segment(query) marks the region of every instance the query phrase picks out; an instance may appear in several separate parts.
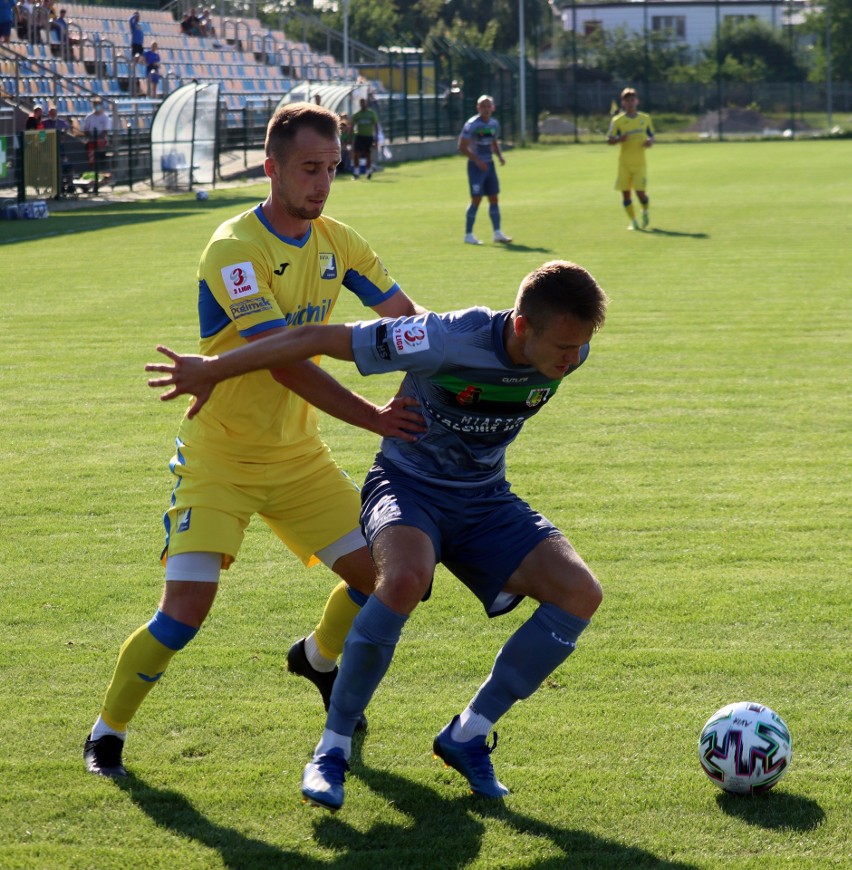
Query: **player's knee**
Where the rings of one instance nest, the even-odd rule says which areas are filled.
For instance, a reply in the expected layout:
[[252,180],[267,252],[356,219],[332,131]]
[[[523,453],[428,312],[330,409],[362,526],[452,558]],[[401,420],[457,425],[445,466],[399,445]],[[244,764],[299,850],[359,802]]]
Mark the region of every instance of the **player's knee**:
[[632,198],[629,196],[627,196],[623,198],[623,206],[626,207],[630,206],[632,203]]
[[559,600],[554,602],[568,612],[589,620],[602,603],[603,595],[601,584],[585,564],[573,566],[560,585]]
[[387,606],[399,613],[410,613],[418,604],[428,589],[432,578],[432,572],[413,565],[401,565],[388,572],[383,573],[379,578],[376,589],[376,596]]

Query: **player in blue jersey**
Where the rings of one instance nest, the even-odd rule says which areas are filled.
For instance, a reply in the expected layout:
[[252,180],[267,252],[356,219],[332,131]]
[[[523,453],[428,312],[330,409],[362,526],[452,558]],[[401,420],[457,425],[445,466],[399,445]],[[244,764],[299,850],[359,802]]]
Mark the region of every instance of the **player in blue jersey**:
[[466,213],[465,243],[476,245],[483,244],[473,233],[476,215],[483,196],[487,196],[489,201],[489,215],[493,229],[493,241],[501,243],[509,243],[513,240],[502,232],[500,211],[498,199],[499,183],[494,162],[495,155],[502,166],[505,162],[499,145],[500,125],[494,115],[494,102],[492,96],[482,95],[477,102],[477,114],[467,120],[460,135],[458,145],[459,151],[468,158],[467,167],[471,201]]
[[435,737],[433,752],[467,778],[474,793],[500,799],[509,791],[494,775],[487,738],[495,723],[518,700],[529,697],[568,656],[603,598],[599,582],[557,527],[513,493],[505,476],[505,451],[526,422],[552,399],[566,377],[586,361],[592,336],[603,325],[608,299],[593,277],[579,265],[553,260],[524,277],[513,309],[495,312],[482,308],[294,331],[215,357],[182,356],[160,347],[174,362],[147,365],[148,370],[168,373],[148,383],[173,388],[163,399],[189,393],[197,397],[191,415],[206,405],[217,382],[255,369],[279,366],[320,353],[355,362],[362,374],[406,371],[400,393],[416,400],[429,429],[414,442],[387,436],[363,487],[361,521],[378,570],[378,587],[352,623],[332,695],[325,731],[303,776],[302,791],[305,799],[334,810],[342,806],[344,781],[355,726],[388,668],[406,620],[430,586],[436,564],[441,562],[477,596],[490,617],[507,612],[528,596],[540,605],[509,639],[496,658],[492,672],[468,705]]
[[[375,568],[359,526],[359,489],[335,462],[319,431],[315,407],[379,434],[412,438],[420,415],[408,410],[409,400],[398,396],[382,409],[347,390],[309,360],[294,366],[250,374],[225,384],[201,414],[183,418],[170,467],[176,480],[165,522],[165,589],[153,618],[138,628],[122,646],[101,710],[84,745],[85,768],[96,775],[126,776],[122,758],[128,724],[177,653],[193,640],[212,607],[222,575],[237,558],[250,518],[258,514],[306,566],[322,562],[341,578],[314,633],[293,646],[286,657],[289,670],[313,680],[327,700],[337,671],[336,661],[353,618],[374,587]],[[348,226],[322,215],[340,159],[339,117],[321,106],[293,103],[276,110],[267,129],[265,171],[271,183],[266,201],[222,224],[212,235],[199,263],[197,284],[200,350],[213,355],[279,332],[299,331],[306,324],[325,329],[341,290],[352,292],[364,306],[383,316],[409,315],[420,311],[392,278],[368,243]]]

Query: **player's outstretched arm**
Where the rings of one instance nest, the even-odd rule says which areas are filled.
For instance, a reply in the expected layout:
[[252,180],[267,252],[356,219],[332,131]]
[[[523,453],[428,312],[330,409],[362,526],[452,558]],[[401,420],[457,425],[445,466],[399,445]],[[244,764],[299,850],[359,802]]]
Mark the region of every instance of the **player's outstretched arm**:
[[187,416],[195,416],[207,400],[216,384],[221,381],[257,370],[284,367],[323,354],[346,360],[352,360],[351,328],[345,325],[305,326],[295,330],[282,330],[215,357],[179,354],[161,345],[156,349],[171,359],[172,363],[147,363],[145,371],[166,373],[165,377],[152,379],[147,383],[152,387],[173,387],[161,395],[161,400],[171,400],[181,395],[194,395],[196,399]]

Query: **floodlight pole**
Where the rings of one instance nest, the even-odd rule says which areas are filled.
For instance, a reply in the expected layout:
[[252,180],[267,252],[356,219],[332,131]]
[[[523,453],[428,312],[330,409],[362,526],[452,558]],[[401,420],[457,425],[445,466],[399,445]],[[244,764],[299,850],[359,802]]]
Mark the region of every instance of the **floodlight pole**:
[[524,0],[518,0],[519,6],[519,49],[520,71],[519,79],[520,93],[520,140],[522,148],[526,143],[526,62],[525,39],[524,25],[525,21]]

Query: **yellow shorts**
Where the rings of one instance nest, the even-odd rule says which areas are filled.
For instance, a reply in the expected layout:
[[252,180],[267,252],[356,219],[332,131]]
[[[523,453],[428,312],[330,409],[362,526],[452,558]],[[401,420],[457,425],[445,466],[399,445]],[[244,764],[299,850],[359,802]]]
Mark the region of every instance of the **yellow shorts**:
[[615,190],[624,191],[632,189],[640,191],[645,191],[647,186],[646,165],[644,162],[639,164],[625,164],[619,163],[617,178],[615,184]]
[[165,513],[166,543],[162,556],[164,564],[167,556],[190,552],[217,552],[223,554],[222,567],[227,568],[236,558],[251,516],[258,514],[294,554],[306,565],[317,564],[316,553],[359,527],[360,489],[334,461],[327,446],[318,440],[314,449],[294,459],[269,464],[238,461],[181,443],[170,465],[176,480],[170,509]]

